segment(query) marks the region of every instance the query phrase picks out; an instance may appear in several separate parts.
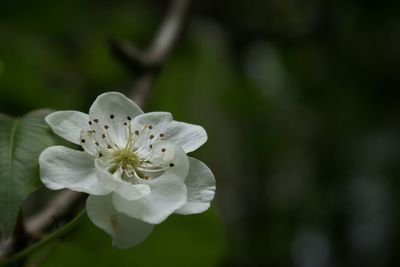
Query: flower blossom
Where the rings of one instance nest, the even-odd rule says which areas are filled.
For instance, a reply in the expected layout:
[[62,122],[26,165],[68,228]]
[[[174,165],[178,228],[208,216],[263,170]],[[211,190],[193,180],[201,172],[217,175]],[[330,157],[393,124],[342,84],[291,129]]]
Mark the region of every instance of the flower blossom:
[[171,213],[184,214],[201,213],[209,208],[215,192],[215,179],[209,168],[199,160],[185,155],[195,150],[207,141],[207,134],[201,126],[175,121],[169,112],[155,112],[145,113],[132,101],[122,94],[115,92],[110,92],[99,95],[90,108],[89,114],[76,111],[57,111],[47,116],[46,121],[56,134],[73,143],[81,146],[83,150],[76,150],[62,146],[52,146],[42,152],[39,159],[41,180],[48,188],[55,190],[66,188],[89,194],[86,204],[87,213],[92,222],[111,236],[116,247],[125,248],[133,246],[143,241],[151,232],[155,224],[162,223]]

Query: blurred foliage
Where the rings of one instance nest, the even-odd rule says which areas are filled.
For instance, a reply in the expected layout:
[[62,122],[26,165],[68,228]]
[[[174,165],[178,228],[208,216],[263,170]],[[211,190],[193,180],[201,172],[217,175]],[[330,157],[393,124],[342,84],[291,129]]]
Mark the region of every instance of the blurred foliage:
[[[157,228],[150,238],[138,247],[127,251],[119,251],[110,247],[110,238],[89,223],[75,233],[37,256],[47,266],[127,265],[182,266],[288,266],[307,267],[362,266],[367,267],[398,266],[400,232],[398,215],[400,179],[400,77],[398,70],[400,59],[400,1],[358,1],[288,0],[214,1],[195,1],[185,33],[157,81],[149,110],[164,110],[172,112],[176,119],[203,125],[208,131],[210,141],[194,155],[205,161],[217,176],[217,199],[211,212],[191,217],[174,216]],[[112,58],[107,45],[107,37],[125,38],[144,48],[152,37],[165,10],[165,1],[75,1],[43,2],[5,1],[0,12],[0,111],[18,115],[39,107],[87,110],[89,105],[100,92],[112,90],[127,91],[135,78]]]
[[25,265],[29,266],[40,263],[42,267],[50,266],[97,266],[101,267],[112,266],[181,266],[182,264],[190,266],[215,266],[219,263],[224,252],[225,244],[220,240],[223,240],[222,231],[216,218],[212,212],[208,212],[202,215],[186,216],[174,215],[161,225],[157,226],[151,236],[143,243],[136,247],[125,250],[121,250],[111,246],[111,238],[101,230],[94,226],[87,217],[82,227],[79,228],[65,238],[51,245],[31,258],[30,262]]
[[4,66],[2,62],[0,60],[0,78],[4,70]]

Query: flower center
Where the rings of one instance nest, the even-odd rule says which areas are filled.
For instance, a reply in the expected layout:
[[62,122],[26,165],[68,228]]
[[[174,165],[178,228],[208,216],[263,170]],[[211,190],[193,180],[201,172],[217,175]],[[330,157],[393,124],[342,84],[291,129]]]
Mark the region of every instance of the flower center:
[[95,118],[89,121],[90,129],[81,131],[81,144],[84,150],[102,160],[108,166],[107,169],[112,175],[116,175],[126,181],[134,183],[139,179],[154,179],[163,174],[167,169],[175,166],[175,163],[165,160],[165,154],[168,148],[162,147],[154,150],[153,144],[164,139],[165,135],[163,132],[157,131],[149,124],[134,127],[131,123],[131,117],[127,116],[125,120],[113,114],[109,114],[109,119],[99,119]]
[[130,172],[134,170],[135,167],[139,164],[140,160],[138,156],[132,151],[127,149],[124,149],[120,150],[116,150],[112,155],[113,161],[111,166],[109,170],[111,173],[115,173],[118,169],[120,169],[125,172],[129,175]]

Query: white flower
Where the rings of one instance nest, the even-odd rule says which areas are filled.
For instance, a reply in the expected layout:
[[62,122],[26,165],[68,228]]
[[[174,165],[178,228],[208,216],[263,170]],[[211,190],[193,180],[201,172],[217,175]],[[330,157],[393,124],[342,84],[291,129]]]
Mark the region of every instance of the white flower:
[[73,143],[81,145],[83,151],[75,150],[61,146],[48,147],[39,157],[41,180],[49,188],[55,190],[65,188],[90,194],[86,204],[87,213],[92,222],[112,236],[114,245],[121,248],[133,246],[144,240],[151,232],[154,224],[162,223],[171,213],[186,214],[200,213],[208,209],[215,193],[215,179],[209,168],[199,160],[187,156],[186,153],[193,151],[206,142],[207,135],[204,129],[200,126],[174,121],[170,113],[162,112],[145,113],[132,101],[120,93],[110,92],[99,96],[92,105],[88,114],[75,111],[58,111],[47,116],[46,121],[55,133]]

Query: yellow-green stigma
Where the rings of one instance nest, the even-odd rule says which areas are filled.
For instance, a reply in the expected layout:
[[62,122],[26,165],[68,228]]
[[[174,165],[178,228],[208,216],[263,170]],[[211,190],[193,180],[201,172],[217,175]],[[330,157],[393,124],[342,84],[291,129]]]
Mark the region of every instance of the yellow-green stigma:
[[128,149],[122,149],[120,150],[116,150],[112,155],[113,160],[111,168],[108,170],[112,173],[114,173],[119,169],[120,169],[126,173],[130,173],[139,163],[140,159],[139,158],[132,150]]
[[139,158],[132,148],[134,142],[132,136],[130,126],[129,129],[128,140],[124,149],[119,149],[113,152],[112,155],[113,160],[112,165],[112,166],[109,170],[112,174],[115,173],[119,168],[129,176],[138,164],[140,159]]

